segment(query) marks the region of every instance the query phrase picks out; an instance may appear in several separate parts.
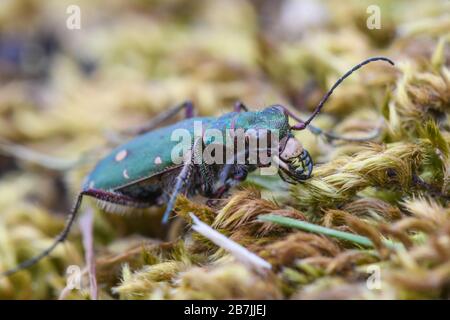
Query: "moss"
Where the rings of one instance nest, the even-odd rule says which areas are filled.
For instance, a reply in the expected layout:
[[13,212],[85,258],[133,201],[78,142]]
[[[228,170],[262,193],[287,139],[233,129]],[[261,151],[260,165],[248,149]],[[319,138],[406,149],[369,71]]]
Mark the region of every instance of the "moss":
[[[84,177],[99,158],[128,137],[127,129],[141,125],[170,106],[192,98],[200,115],[218,115],[231,110],[234,101],[241,100],[254,109],[279,102],[305,118],[338,77],[356,63],[370,56],[385,55],[396,61],[396,68],[374,63],[347,79],[335,92],[313,125],[349,137],[361,137],[380,127],[382,132],[369,143],[329,141],[306,130],[295,134],[315,160],[313,178],[292,187],[277,178],[254,174],[214,205],[205,205],[204,199],[178,197],[175,210],[177,217],[168,231],[160,228],[161,207],[120,216],[95,210],[94,231],[96,274],[86,269],[82,236],[76,224],[67,242],[38,264],[9,278],[0,278],[0,299],[92,299],[89,277],[96,276],[99,299],[386,299],[449,298],[450,253],[450,116],[448,19],[441,19],[449,4],[435,2],[381,1],[382,30],[366,29],[368,1],[351,1],[344,7],[338,0],[317,4],[318,18],[298,19],[301,29],[291,25],[279,17],[288,1],[180,1],[119,1],[105,5],[104,1],[82,2],[83,15],[90,19],[76,37],[53,35],[62,49],[47,57],[40,71],[0,62],[0,272],[8,269],[46,248],[63,227],[64,219]],[[39,46],[39,33],[42,23],[58,24],[60,20],[54,2],[16,1],[0,13],[2,35],[14,34]],[[191,229],[191,213],[234,242],[268,261],[273,269],[262,274],[237,261],[232,254]],[[374,244],[373,248],[257,219],[266,214],[282,216],[365,237]],[[69,288],[67,269],[78,265],[81,273],[81,290]],[[381,287],[372,291],[367,284],[371,267],[381,269]],[[112,17],[106,26],[102,21],[105,15]],[[84,208],[93,207],[94,202],[86,202]]]

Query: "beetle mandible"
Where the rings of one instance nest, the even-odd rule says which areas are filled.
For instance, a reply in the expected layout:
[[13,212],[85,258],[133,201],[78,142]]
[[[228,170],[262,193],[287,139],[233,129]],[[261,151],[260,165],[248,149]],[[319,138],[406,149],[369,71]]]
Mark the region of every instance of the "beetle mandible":
[[[84,196],[96,198],[105,211],[122,211],[128,208],[145,208],[155,205],[167,204],[162,223],[167,223],[178,193],[185,192],[190,196],[198,193],[208,198],[219,198],[230,188],[246,178],[248,172],[256,170],[262,164],[233,163],[215,164],[195,163],[196,145],[205,141],[193,140],[191,148],[184,156],[184,162],[178,165],[173,162],[170,151],[175,144],[170,138],[173,130],[182,128],[192,132],[194,121],[201,121],[206,128],[214,128],[222,131],[240,129],[247,133],[250,129],[263,129],[269,132],[277,131],[279,136],[278,153],[275,157],[278,163],[278,172],[281,178],[290,183],[298,183],[309,178],[313,169],[313,162],[308,152],[294,136],[292,131],[301,130],[309,127],[313,133],[322,133],[320,129],[313,127],[309,124],[317,116],[335,88],[348,76],[361,67],[374,61],[385,61],[394,65],[390,59],[383,57],[372,57],[353,67],[341,77],[336,82],[321,100],[309,118],[305,122],[281,105],[272,105],[260,111],[249,111],[243,103],[236,103],[234,111],[217,118],[211,117],[193,117],[193,103],[186,102],[157,118],[147,127],[147,131],[115,149],[103,159],[99,161],[93,170],[87,177],[69,215],[65,227],[51,246],[36,256],[3,273],[4,277],[33,265],[51,253],[56,246],[65,240],[74,222]],[[152,130],[153,125],[168,119],[181,110],[185,110],[186,119],[172,125]],[[289,116],[298,122],[293,126],[288,125]],[[328,138],[339,139],[341,138],[328,134]],[[360,139],[343,139],[347,140],[362,140]],[[171,188],[171,193],[166,191]]]

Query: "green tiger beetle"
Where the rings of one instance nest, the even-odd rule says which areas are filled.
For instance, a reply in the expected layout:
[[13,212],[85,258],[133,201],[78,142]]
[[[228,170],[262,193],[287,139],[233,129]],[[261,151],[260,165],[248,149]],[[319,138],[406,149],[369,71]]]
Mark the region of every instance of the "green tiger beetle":
[[[194,109],[192,102],[186,102],[157,117],[144,128],[139,131],[140,135],[116,148],[96,165],[92,172],[88,175],[69,215],[65,227],[51,246],[36,256],[3,273],[5,277],[33,265],[50,254],[57,245],[65,240],[74,222],[84,196],[94,197],[105,211],[116,212],[124,211],[130,208],[144,208],[167,203],[162,223],[166,225],[178,194],[182,192],[189,196],[199,194],[210,199],[219,198],[233,186],[246,179],[248,173],[264,165],[259,164],[239,163],[210,164],[196,162],[196,144],[206,144],[204,140],[191,141],[191,148],[184,154],[182,163],[174,163],[171,151],[176,143],[171,139],[172,131],[182,128],[192,133],[195,121],[200,121],[204,129],[215,129],[221,131],[242,129],[245,133],[252,129],[261,129],[271,132],[277,131],[279,139],[277,161],[278,165],[278,173],[283,180],[290,183],[299,183],[311,177],[313,166],[313,162],[308,152],[294,136],[292,132],[309,128],[313,133],[323,134],[330,139],[340,139],[354,141],[364,141],[372,138],[353,139],[335,136],[311,125],[311,121],[320,113],[323,106],[334,90],[342,81],[359,68],[374,61],[384,61],[394,65],[390,59],[383,57],[372,57],[355,66],[343,75],[323,97],[309,118],[303,121],[282,105],[272,105],[260,111],[249,111],[243,103],[236,103],[234,111],[218,117],[193,117]],[[172,117],[183,109],[187,118],[172,125],[155,129],[158,124]],[[294,126],[289,126],[289,116],[298,122]]]

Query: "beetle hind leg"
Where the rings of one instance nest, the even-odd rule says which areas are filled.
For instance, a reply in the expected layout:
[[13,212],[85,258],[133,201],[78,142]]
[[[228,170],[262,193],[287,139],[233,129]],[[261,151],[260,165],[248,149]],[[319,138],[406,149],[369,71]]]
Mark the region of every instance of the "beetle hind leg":
[[133,212],[140,209],[145,209],[141,207],[127,206],[123,205],[101,200],[97,200],[96,203],[97,207],[104,211],[108,213],[123,215]]
[[102,201],[124,206],[142,208],[151,206],[152,203],[137,201],[131,197],[112,192],[96,189],[86,189],[81,192],[78,195],[74,205],[68,217],[64,228],[61,233],[57,236],[52,245],[37,255],[21,263],[14,268],[0,274],[0,277],[9,276],[21,270],[25,269],[34,265],[47,256],[56,248],[58,244],[65,241],[75,221],[78,212],[81,206],[82,202],[84,196],[89,196]]
[[151,202],[143,201],[139,199],[122,194],[114,192],[105,191],[97,189],[89,189],[83,192],[85,195],[89,195],[97,200],[97,204],[99,208],[107,212],[112,213],[125,214],[130,212],[134,209],[144,209],[152,206],[155,203]]
[[136,135],[145,133],[154,130],[164,122],[172,118],[177,115],[180,111],[184,110],[186,119],[194,117],[194,104],[190,101],[186,101],[160,114],[152,119],[147,123],[141,126],[136,128],[132,128],[124,132],[125,134]]
[[7,277],[29,267],[33,266],[41,260],[46,257],[56,248],[59,243],[64,242],[68,235],[74,222],[82,202],[83,192],[78,194],[78,195],[74,205],[69,215],[66,223],[64,228],[60,234],[56,238],[52,245],[47,248],[37,255],[19,264],[15,267],[4,272],[0,274],[0,278],[3,277]]

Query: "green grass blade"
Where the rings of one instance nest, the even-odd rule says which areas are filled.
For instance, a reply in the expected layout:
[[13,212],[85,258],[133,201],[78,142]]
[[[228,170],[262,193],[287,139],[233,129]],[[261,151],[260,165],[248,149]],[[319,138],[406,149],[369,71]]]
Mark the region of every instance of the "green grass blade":
[[[374,247],[373,242],[369,238],[362,236],[329,228],[303,221],[282,216],[276,215],[268,214],[266,215],[262,215],[258,217],[258,220],[266,222],[270,222],[278,224],[283,226],[290,227],[314,233],[321,234],[355,243],[367,247]],[[385,245],[391,248],[397,248],[402,245],[399,243],[394,243],[388,240],[383,240]]]

